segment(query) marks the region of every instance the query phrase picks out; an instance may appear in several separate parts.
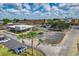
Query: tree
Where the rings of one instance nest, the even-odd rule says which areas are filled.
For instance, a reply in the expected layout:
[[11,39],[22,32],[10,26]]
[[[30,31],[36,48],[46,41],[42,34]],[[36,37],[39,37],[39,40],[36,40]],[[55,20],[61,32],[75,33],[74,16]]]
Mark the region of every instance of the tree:
[[60,21],[60,19],[56,18],[54,18],[53,21]]
[[10,21],[8,18],[3,18],[3,24],[8,24]]
[[41,44],[39,43],[43,43],[43,40],[41,39],[39,39],[39,42],[37,46]]
[[33,54],[33,48],[34,50],[33,45],[33,41],[35,40],[33,40],[37,35],[37,33],[32,31],[28,33],[27,34],[27,38],[30,38],[31,39],[31,43],[32,51],[32,56]]
[[59,30],[62,31],[60,30],[68,29],[70,24],[69,24],[64,21],[59,20],[61,19],[52,19],[54,20],[50,20],[49,19],[48,24],[50,24],[52,29],[53,27],[55,30]]
[[18,22],[20,20],[15,18],[14,17],[13,22]]
[[39,46],[42,42],[43,44],[43,40],[41,38],[40,40],[39,38],[38,43],[36,47],[36,49],[38,45]]

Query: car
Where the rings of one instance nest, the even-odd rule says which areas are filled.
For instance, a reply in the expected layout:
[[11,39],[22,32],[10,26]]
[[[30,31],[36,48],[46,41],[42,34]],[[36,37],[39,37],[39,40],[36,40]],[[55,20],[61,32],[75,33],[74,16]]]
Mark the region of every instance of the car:
[[17,54],[24,52],[26,49],[26,47],[20,46],[22,47],[12,48],[11,51],[13,51]]
[[7,38],[3,36],[1,37],[0,35],[0,43],[6,42],[10,40],[10,38]]

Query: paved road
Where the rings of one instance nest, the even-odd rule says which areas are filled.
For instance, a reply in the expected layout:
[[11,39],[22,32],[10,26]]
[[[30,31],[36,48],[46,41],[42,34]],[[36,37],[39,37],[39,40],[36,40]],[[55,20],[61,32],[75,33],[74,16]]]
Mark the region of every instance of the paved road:
[[66,41],[65,40],[64,44],[62,44],[62,48],[63,47],[58,55],[60,56],[64,55],[65,57],[67,54],[67,52],[72,43],[75,38],[79,36],[79,30],[75,29],[72,29],[67,35],[66,39],[65,37]]
[[15,36],[14,34],[7,31],[1,31],[3,32],[3,36],[4,35],[15,40],[17,40],[16,34]]
[[57,46],[47,45],[42,44],[38,46],[38,49],[42,51],[46,56],[57,56],[60,51],[61,51],[62,47],[58,45]]

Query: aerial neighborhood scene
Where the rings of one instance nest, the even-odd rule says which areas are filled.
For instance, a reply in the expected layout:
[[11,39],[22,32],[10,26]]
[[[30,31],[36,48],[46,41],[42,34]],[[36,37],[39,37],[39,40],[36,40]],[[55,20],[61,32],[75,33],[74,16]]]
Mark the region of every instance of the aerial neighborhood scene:
[[0,3],[0,56],[79,56],[79,4],[77,3]]

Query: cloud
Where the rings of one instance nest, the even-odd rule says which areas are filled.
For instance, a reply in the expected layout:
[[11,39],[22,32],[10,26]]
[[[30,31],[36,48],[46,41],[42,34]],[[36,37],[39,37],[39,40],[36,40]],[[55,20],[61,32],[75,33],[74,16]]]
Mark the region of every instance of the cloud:
[[3,14],[3,15],[0,15],[0,17],[4,15],[6,18],[6,14],[8,18],[9,17],[12,18],[15,17],[20,18],[24,19],[22,18],[36,19],[40,19],[44,18],[42,19],[47,18],[45,19],[54,18],[58,18],[56,17],[61,18],[68,17],[79,18],[79,4],[76,3],[72,4],[74,3],[67,4],[69,3],[60,3],[60,4],[56,6],[57,5],[54,5],[50,7],[51,6],[47,3],[35,3],[32,5],[27,4],[29,3],[17,3],[13,4],[15,3],[11,4],[7,4],[3,3],[5,4],[1,3],[0,6],[0,14],[4,13]]
[[62,8],[63,7],[67,6],[69,4],[65,3],[60,3],[59,6],[60,7]]
[[40,11],[36,11],[32,14],[41,14],[41,12]]
[[42,5],[46,11],[51,11],[51,6],[50,8],[49,4],[42,4]]
[[34,4],[33,5],[32,11],[33,9],[34,11],[37,10],[42,6],[41,3],[36,3]]
[[25,4],[25,3],[22,5],[26,7],[24,8],[30,10],[31,9],[29,5],[30,4]]
[[11,12],[18,12],[20,11],[12,8],[10,9],[6,9],[6,11]]

